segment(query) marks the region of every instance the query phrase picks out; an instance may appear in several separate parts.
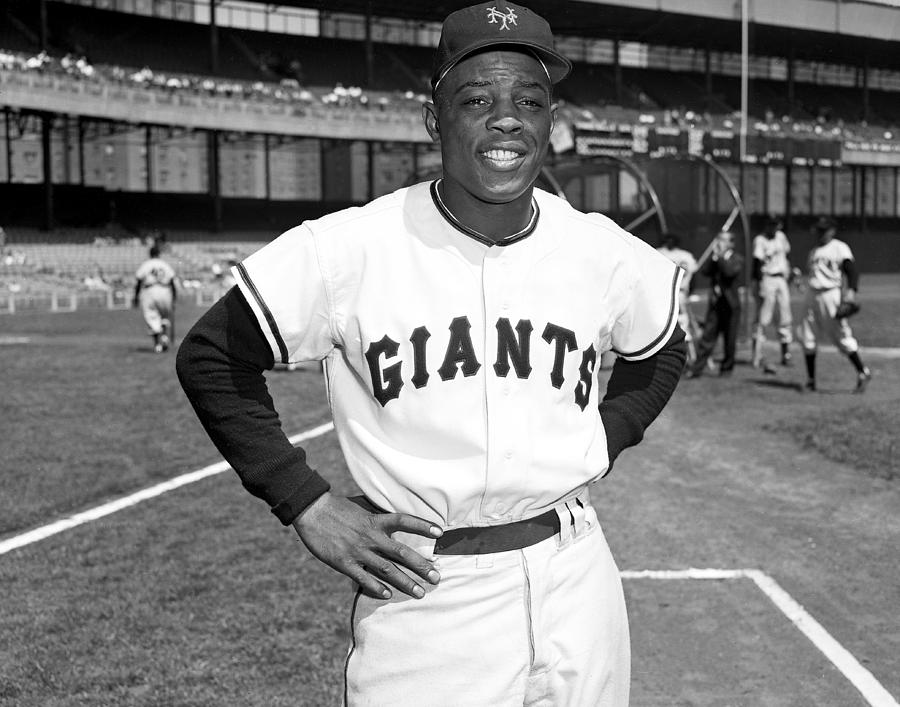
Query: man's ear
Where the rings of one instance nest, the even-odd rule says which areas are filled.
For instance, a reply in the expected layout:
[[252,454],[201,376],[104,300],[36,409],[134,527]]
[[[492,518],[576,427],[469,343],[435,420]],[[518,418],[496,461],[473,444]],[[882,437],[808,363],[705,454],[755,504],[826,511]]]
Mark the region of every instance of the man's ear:
[[551,131],[550,129],[551,135],[555,127],[557,119],[558,103],[553,103],[550,108],[551,120]]
[[433,102],[423,102],[422,113],[425,127],[432,141],[436,143],[440,141],[440,132],[437,114],[437,109]]

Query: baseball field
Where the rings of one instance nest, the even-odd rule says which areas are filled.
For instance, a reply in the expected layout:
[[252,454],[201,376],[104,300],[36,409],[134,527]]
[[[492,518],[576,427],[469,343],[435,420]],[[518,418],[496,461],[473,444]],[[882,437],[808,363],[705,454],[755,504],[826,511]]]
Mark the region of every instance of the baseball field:
[[[338,705],[348,639],[350,583],[311,557],[290,531],[239,486],[202,431],[175,379],[173,354],[154,355],[136,311],[0,315],[0,485],[0,705],[41,707],[123,705],[227,706]],[[900,320],[900,276],[862,277],[862,309],[852,322],[875,378],[864,395],[854,395],[854,370],[832,348],[821,352],[817,393],[803,392],[803,358],[795,348],[795,365],[770,376],[749,366],[749,347],[743,342],[734,376],[683,380],[670,404],[639,447],[625,452],[610,475],[592,489],[593,501],[624,577],[633,641],[633,705],[808,706],[896,705],[900,694]],[[332,430],[321,376],[315,367],[272,371],[267,377],[289,435],[304,433],[311,462],[341,493],[353,492]],[[203,310],[186,304],[178,311],[177,329],[183,333]]]

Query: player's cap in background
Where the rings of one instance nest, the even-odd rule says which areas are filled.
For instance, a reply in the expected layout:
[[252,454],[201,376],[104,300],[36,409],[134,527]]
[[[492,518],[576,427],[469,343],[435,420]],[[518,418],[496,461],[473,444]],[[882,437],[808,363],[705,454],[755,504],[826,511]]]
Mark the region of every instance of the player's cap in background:
[[571,62],[556,51],[552,30],[545,19],[525,7],[510,3],[499,3],[495,0],[461,9],[450,14],[444,21],[438,47],[435,54],[431,82],[433,90],[453,67],[464,58],[484,48],[496,46],[512,46],[526,48],[541,62],[552,84],[558,83],[568,75],[572,67]]
[[824,232],[832,228],[837,229],[837,222],[833,218],[825,216],[821,216],[814,222],[813,229],[817,232]]
[[781,218],[776,214],[769,214],[766,219],[766,226],[773,226],[780,227],[783,223]]

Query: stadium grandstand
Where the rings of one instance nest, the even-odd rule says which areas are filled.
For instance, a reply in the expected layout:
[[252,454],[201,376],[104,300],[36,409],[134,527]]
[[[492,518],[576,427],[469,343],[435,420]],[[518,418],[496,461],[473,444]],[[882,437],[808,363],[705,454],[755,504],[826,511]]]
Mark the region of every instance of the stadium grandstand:
[[[439,169],[439,155],[421,125],[421,103],[429,99],[428,77],[442,17],[469,1],[323,0],[0,0],[0,223],[7,236],[0,268],[0,287],[14,292],[113,291],[128,283],[149,239],[164,232],[177,265],[188,281],[213,287],[223,262],[239,257],[301,220],[374,198]],[[799,253],[811,243],[808,226],[819,213],[836,216],[864,271],[895,271],[900,268],[900,4],[891,0],[737,0],[534,0],[526,2],[552,22],[560,48],[576,64],[572,76],[558,87],[560,114],[544,182],[584,209],[606,213],[652,243],[664,228],[682,233],[684,244],[699,254],[724,221],[754,232],[767,213],[781,214]]]

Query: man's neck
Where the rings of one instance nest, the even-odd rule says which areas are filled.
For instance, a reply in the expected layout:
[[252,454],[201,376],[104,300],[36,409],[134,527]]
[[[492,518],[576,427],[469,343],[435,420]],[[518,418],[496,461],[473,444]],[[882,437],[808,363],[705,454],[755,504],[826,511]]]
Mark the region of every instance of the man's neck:
[[445,206],[459,222],[495,243],[526,228],[532,217],[532,201],[533,187],[529,187],[524,193],[512,201],[501,203],[484,202],[474,197],[464,189],[443,179],[439,186],[439,193]]

